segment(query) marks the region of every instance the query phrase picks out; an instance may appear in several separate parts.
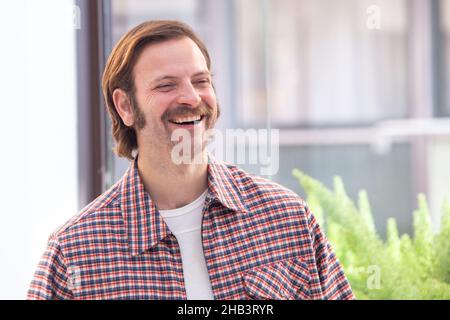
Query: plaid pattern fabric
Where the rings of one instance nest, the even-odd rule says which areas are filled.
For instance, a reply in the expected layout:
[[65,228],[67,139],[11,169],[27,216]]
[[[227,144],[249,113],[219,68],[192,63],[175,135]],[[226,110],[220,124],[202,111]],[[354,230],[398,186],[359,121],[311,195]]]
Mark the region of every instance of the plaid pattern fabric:
[[[210,155],[208,167],[208,191],[203,211],[202,232],[203,249],[215,299],[354,299],[349,283],[326,238],[303,199],[288,189],[268,180],[249,174],[237,167],[219,162]],[[186,299],[180,250],[175,237],[168,228],[149,196],[145,191],[137,169],[137,161],[133,162],[121,180],[100,196],[50,236],[47,248],[39,264],[27,294],[27,299]]]

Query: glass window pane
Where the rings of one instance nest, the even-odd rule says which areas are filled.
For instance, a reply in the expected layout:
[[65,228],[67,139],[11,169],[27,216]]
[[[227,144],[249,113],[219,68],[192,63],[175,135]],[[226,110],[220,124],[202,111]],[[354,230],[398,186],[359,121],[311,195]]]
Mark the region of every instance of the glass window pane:
[[[240,58],[240,75],[242,83],[240,105],[242,123],[248,126],[265,124],[266,93],[265,73],[269,71],[272,112],[272,125],[277,126],[333,126],[372,123],[378,120],[407,117],[406,91],[407,85],[407,41],[408,37],[407,0],[368,1],[358,0],[297,0],[269,1],[268,20],[264,21],[263,0],[237,1],[236,8]],[[376,19],[378,11],[380,19],[380,29],[371,29],[370,19]],[[263,54],[265,46],[264,31],[266,27],[268,32],[266,41],[270,44],[266,59]],[[366,11],[375,5],[376,12]]]
[[[427,13],[415,2],[404,0],[238,0],[153,1],[149,2],[139,1],[111,0],[113,44],[127,31],[142,21],[154,19],[178,19],[189,23],[205,42],[211,53],[216,86],[225,126],[219,128],[265,128],[268,120],[267,107],[270,97],[272,128],[303,127],[341,127],[333,130],[350,132],[345,126],[368,126],[385,119],[407,118],[416,102],[413,88],[417,87],[413,73],[418,67],[411,51],[421,56],[421,46],[411,46],[419,40],[426,44],[433,29],[427,30]],[[381,154],[373,152],[369,141],[365,144],[356,143],[351,139],[343,144],[334,142],[314,144],[304,143],[280,145],[279,173],[271,178],[304,195],[291,173],[293,168],[298,168],[330,186],[332,177],[337,174],[342,176],[350,195],[354,200],[359,189],[367,189],[372,204],[378,231],[384,234],[386,217],[393,216],[397,218],[401,232],[410,231],[413,209],[416,205],[416,195],[418,191],[427,193],[434,213],[438,211],[448,174],[442,170],[447,156],[443,156],[448,141],[440,142],[430,155],[426,145],[419,148],[412,138],[405,137],[393,143],[392,148]],[[441,0],[439,23],[442,47],[442,88],[448,88],[450,81],[450,19],[449,0]],[[118,180],[128,165],[128,161],[114,157],[114,181]],[[367,10],[372,7],[380,10],[380,29],[371,29],[370,18],[376,18],[376,11]],[[261,174],[258,166],[237,164],[248,171]],[[450,111],[448,91],[443,89],[446,112]],[[418,15],[419,21],[411,20],[412,12]],[[417,29],[423,32],[417,40]]]
[[[407,143],[393,144],[389,153],[375,153],[369,145],[348,145],[298,146],[280,146],[279,157],[279,172],[271,178],[301,195],[307,196],[292,173],[293,168],[297,168],[323,183],[329,188],[333,188],[333,176],[340,176],[343,180],[348,195],[353,199],[358,199],[358,192],[362,189],[367,191],[374,215],[377,230],[383,236],[385,235],[386,221],[389,217],[395,217],[401,233],[411,232],[412,218],[412,212],[415,207],[415,195],[412,197],[413,191],[414,179],[411,173],[412,169],[411,156],[411,146]],[[246,170],[259,174],[261,168],[257,165],[239,165]]]
[[116,43],[128,30],[145,21],[156,19],[173,19],[182,20],[192,26],[198,25],[199,12],[200,8],[197,0],[181,0],[159,1],[125,0],[111,0],[112,18],[112,24],[113,42]]
[[438,98],[438,108],[440,116],[450,116],[450,96],[449,92],[450,84],[450,0],[441,0],[439,3],[439,23],[437,39],[437,47],[440,50],[438,55],[441,59],[437,63],[437,72],[439,72],[437,85],[439,89]]

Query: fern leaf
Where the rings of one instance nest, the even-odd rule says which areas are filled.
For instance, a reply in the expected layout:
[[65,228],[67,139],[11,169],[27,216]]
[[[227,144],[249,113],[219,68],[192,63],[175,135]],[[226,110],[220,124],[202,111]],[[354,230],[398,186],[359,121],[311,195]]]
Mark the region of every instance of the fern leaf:
[[368,198],[367,192],[365,190],[361,190],[359,193],[359,199],[358,204],[359,202],[359,210],[362,217],[370,232],[375,234],[376,232],[370,205]]

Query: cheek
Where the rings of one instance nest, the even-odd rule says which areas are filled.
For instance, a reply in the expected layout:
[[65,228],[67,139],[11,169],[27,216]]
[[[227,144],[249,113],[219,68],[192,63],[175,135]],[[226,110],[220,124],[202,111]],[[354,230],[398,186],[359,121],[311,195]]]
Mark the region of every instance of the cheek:
[[156,121],[160,120],[163,115],[167,110],[172,100],[168,95],[153,95],[148,101],[146,105],[147,111],[148,116],[155,119],[155,121]]
[[213,90],[212,89],[208,91],[202,96],[202,100],[212,108],[215,109],[217,106],[217,101],[216,96]]

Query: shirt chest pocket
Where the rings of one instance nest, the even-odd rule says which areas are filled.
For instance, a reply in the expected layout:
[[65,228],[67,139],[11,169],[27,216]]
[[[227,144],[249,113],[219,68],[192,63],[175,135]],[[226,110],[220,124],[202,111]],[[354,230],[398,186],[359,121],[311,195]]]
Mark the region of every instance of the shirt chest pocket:
[[291,258],[260,266],[250,269],[243,273],[242,278],[244,289],[246,294],[250,299],[267,300],[308,300],[311,298],[310,291],[310,275],[306,264],[299,258]]

